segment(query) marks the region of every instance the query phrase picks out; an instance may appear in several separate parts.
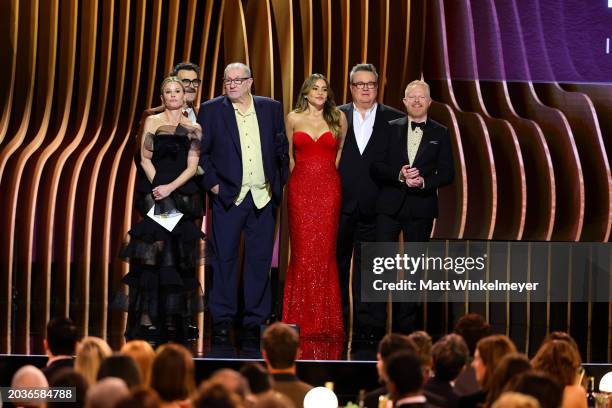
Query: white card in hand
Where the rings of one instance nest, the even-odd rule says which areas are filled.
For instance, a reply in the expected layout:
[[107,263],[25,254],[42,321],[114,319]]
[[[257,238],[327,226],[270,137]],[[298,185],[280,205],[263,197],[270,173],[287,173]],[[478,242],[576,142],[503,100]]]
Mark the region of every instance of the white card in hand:
[[147,214],[147,216],[169,231],[173,231],[176,226],[180,220],[182,218],[183,214],[179,212],[171,213],[173,214],[155,215],[154,213],[155,205],[151,207],[151,208]]

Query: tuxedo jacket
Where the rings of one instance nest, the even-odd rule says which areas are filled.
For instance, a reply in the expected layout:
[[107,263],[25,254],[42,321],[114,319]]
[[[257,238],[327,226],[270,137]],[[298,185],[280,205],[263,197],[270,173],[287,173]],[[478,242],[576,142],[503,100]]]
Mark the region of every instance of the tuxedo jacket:
[[373,162],[384,160],[385,149],[390,132],[390,121],[405,116],[400,110],[378,103],[372,133],[362,155],[359,151],[353,127],[353,102],[339,107],[347,116],[348,128],[338,169],[341,178],[342,198],[342,212],[351,213],[358,208],[363,215],[375,215],[376,199],[379,191],[379,187],[370,176],[370,167]]
[[[203,132],[201,147],[200,165],[204,171],[202,179],[202,187],[206,191],[218,184],[219,188],[218,198],[225,208],[229,208],[234,202],[240,191],[242,184],[242,157],[239,132],[233,105],[227,96],[219,96],[202,104],[198,114],[198,123],[202,126]],[[270,186],[272,194],[272,201],[275,206],[279,206],[282,198],[282,189],[288,178],[289,167],[288,144],[285,132],[283,111],[280,102],[265,97],[253,96],[253,101],[259,128],[263,168],[266,179]]]
[[403,208],[409,213],[404,215],[419,218],[436,218],[438,214],[437,188],[450,184],[454,176],[454,166],[449,132],[447,128],[429,118],[423,130],[423,135],[412,166],[418,168],[420,174],[424,180],[424,188],[410,188],[403,182],[399,181],[400,170],[405,165],[409,164],[407,149],[408,118],[404,117],[390,122],[390,133],[383,160],[374,162],[370,169],[372,177],[379,185],[381,190],[376,203],[376,209],[378,213],[396,216],[406,199],[408,204]]

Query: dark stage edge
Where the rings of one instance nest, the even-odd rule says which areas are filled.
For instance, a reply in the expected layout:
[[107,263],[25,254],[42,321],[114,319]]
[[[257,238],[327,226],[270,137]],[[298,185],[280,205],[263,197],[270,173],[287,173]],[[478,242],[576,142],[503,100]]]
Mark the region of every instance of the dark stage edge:
[[[334,383],[334,390],[338,397],[340,404],[345,404],[349,401],[355,402],[360,390],[372,390],[378,387],[376,365],[375,361],[348,361],[344,360],[330,361],[298,360],[297,365],[298,377],[314,386],[321,386],[330,381]],[[29,364],[42,368],[46,363],[47,357],[43,355],[0,355],[0,387],[9,387],[13,375],[20,367]],[[234,359],[194,357],[196,381],[197,384],[206,379],[215,371],[222,368],[227,368],[239,370],[242,365],[248,362],[259,362],[263,364],[263,359]],[[595,377],[595,386],[597,387],[602,376],[612,370],[612,364],[582,364],[586,371],[586,375]]]
[[[377,378],[376,363],[372,361],[330,361],[298,360],[297,365],[298,376],[304,381],[316,386],[321,386],[330,381],[334,383],[334,390],[338,397],[341,404],[351,401],[355,402],[361,389],[370,390],[378,388]],[[47,357],[43,355],[0,355],[0,387],[9,387],[12,376],[22,366],[30,364],[40,368],[44,367],[47,361]],[[263,364],[263,360],[243,358],[238,359],[210,358],[194,357],[196,382],[198,384],[209,377],[214,371],[224,368],[239,370],[242,365],[248,362],[258,362]]]

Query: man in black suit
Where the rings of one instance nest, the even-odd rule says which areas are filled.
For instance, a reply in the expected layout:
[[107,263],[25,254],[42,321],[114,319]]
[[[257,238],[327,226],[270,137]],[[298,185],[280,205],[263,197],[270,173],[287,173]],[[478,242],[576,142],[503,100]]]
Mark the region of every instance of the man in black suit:
[[[383,159],[372,164],[370,172],[381,188],[376,204],[377,217],[376,224],[376,242],[397,242],[401,231],[405,242],[429,242],[434,220],[438,215],[437,189],[452,182],[454,175],[454,168],[450,138],[448,129],[428,117],[428,109],[432,102],[428,85],[424,81],[416,80],[407,85],[403,101],[407,110],[408,116],[390,122],[390,137]],[[411,303],[395,303],[394,307],[393,330],[407,333],[415,329],[416,306]]]
[[375,241],[376,218],[375,205],[379,189],[370,176],[369,170],[371,163],[384,160],[385,147],[390,130],[388,122],[403,116],[402,112],[388,106],[377,103],[378,75],[375,67],[371,64],[358,64],[353,67],[350,73],[350,88],[353,102],[339,107],[346,115],[348,124],[348,131],[339,165],[342,190],[342,203],[337,242],[337,259],[343,307],[343,314],[346,330],[350,327],[349,292],[351,258],[353,258],[353,275],[352,286],[354,326],[353,332],[367,338],[372,337],[377,340],[384,335],[384,322],[376,312],[377,305],[361,303],[361,281],[360,277],[361,243]]
[[429,241],[434,219],[438,216],[437,188],[450,184],[454,176],[454,168],[450,138],[448,129],[428,117],[428,109],[432,101],[429,92],[429,86],[423,81],[413,81],[406,88],[404,102],[409,116],[390,122],[392,132],[384,160],[374,163],[371,168],[373,177],[381,184],[381,190],[376,206],[378,215],[376,229],[377,241],[396,242],[400,231],[404,231],[404,241],[421,242]]
[[[367,408],[378,408],[381,397],[384,399],[389,399],[389,390],[387,386],[388,378],[386,374],[385,364],[392,355],[399,352],[406,351],[418,354],[418,348],[414,341],[407,336],[395,333],[391,333],[384,336],[379,343],[376,357],[377,361],[376,366],[379,378],[379,382],[384,385],[376,389],[367,393],[364,398],[364,406]],[[438,406],[444,406],[444,399],[428,392],[426,389],[423,393],[429,403]]]
[[74,366],[74,357],[79,337],[76,326],[72,320],[68,318],[54,318],[48,322],[46,339],[44,341],[44,348],[49,359],[46,366],[42,370],[46,377],[50,381],[55,373],[66,367],[70,368]]
[[413,408],[420,407],[424,408],[436,406],[431,404],[423,393],[422,389],[423,381],[424,380],[421,360],[417,353],[411,350],[405,350],[393,354],[385,361],[385,371],[387,378],[387,386],[395,407]]
[[283,111],[280,102],[264,97],[251,95],[253,80],[250,68],[242,63],[230,63],[225,67],[223,82],[226,93],[202,104],[198,116],[198,122],[203,130],[200,164],[204,172],[202,180],[203,189],[210,192],[212,212],[212,238],[208,241],[213,248],[214,255],[211,261],[212,283],[208,304],[213,320],[213,341],[226,342],[238,316],[239,252],[241,238],[244,234],[244,263],[243,267],[244,311],[241,317],[245,340],[259,339],[259,327],[269,316],[272,310],[272,301],[269,274],[274,245],[275,215],[282,199],[282,192],[289,173],[288,143],[286,138]]
[[458,407],[459,397],[455,392],[453,384],[457,377],[465,367],[468,357],[468,348],[464,340],[458,334],[448,334],[434,344],[431,351],[433,362],[433,368],[435,375],[426,382],[424,389],[430,393],[439,396],[445,400],[444,406],[451,408]]

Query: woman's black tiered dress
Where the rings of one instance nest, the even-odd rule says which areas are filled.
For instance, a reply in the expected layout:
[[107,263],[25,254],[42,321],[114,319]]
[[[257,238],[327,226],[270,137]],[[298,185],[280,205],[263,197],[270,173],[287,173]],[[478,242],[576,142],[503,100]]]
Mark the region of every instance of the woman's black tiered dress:
[[[157,343],[168,341],[184,342],[193,339],[198,335],[194,325],[195,315],[203,310],[203,294],[196,275],[198,266],[203,262],[204,235],[199,227],[203,214],[202,198],[193,177],[166,198],[155,202],[154,214],[167,214],[171,216],[178,211],[184,215],[171,232],[147,216],[133,226],[119,256],[130,263],[130,271],[121,280],[130,287],[127,303],[128,316],[126,339],[143,339]],[[151,183],[153,187],[171,183],[186,169],[188,156],[199,156],[201,133],[199,128],[183,124],[176,126],[165,125],[158,128],[155,133],[145,135],[144,147],[153,154],[151,160],[157,172]]]

